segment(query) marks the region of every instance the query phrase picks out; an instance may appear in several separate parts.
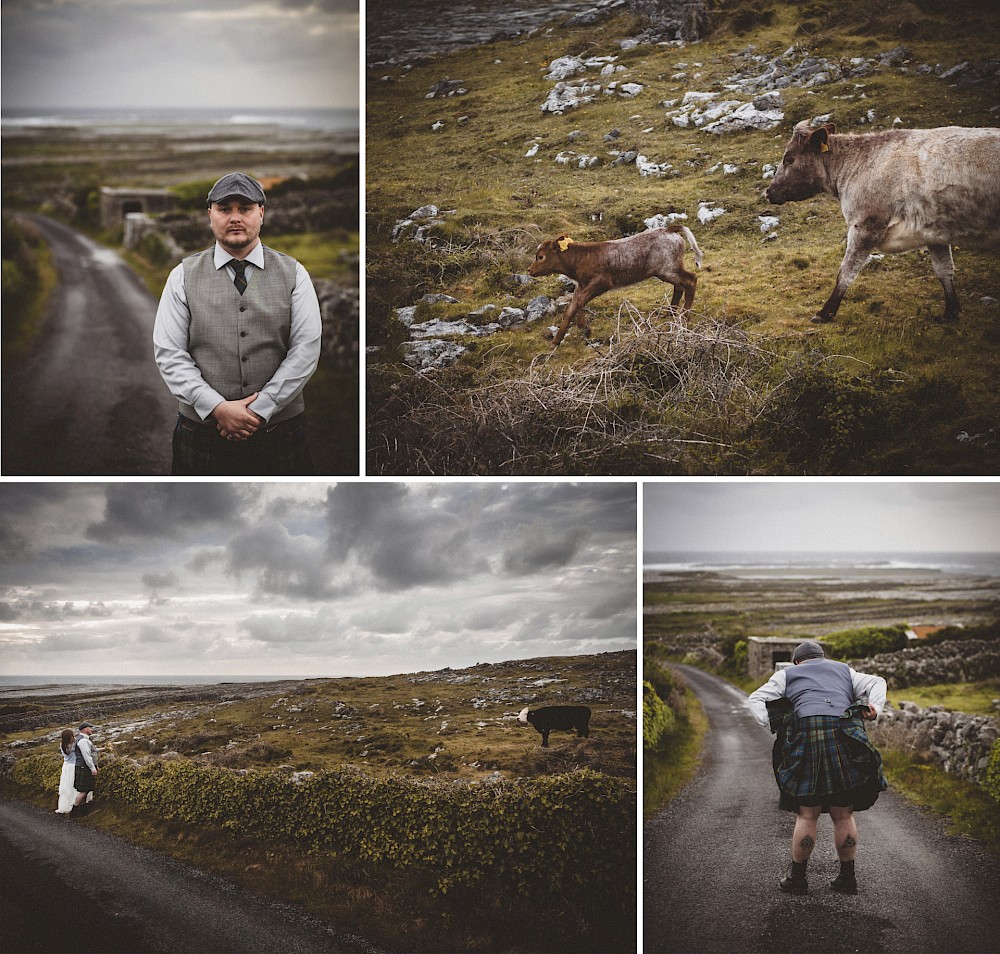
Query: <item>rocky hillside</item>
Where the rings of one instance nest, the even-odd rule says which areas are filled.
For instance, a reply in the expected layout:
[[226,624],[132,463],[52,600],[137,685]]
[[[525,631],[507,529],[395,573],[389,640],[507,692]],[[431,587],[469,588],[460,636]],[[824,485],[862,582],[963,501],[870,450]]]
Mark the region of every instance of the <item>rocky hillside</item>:
[[[942,125],[996,125],[1000,64],[995,43],[1000,16],[988,3],[965,4],[960,12],[930,1],[873,11],[869,4],[820,2],[687,4],[709,11],[692,42],[682,21],[647,16],[671,4],[603,4],[589,17],[559,17],[516,38],[408,61],[398,56],[370,65],[368,90],[369,332],[372,402],[370,472],[509,472],[754,473],[982,472],[996,458],[997,407],[983,383],[996,375],[992,337],[999,300],[994,257],[959,250],[957,261],[964,314],[959,327],[938,326],[941,292],[921,253],[873,260],[851,291],[836,323],[819,329],[808,321],[830,291],[842,252],[844,224],[835,200],[822,197],[778,209],[762,197],[796,121],[823,119],[845,133]],[[575,333],[541,366],[567,289],[556,277],[532,280],[525,273],[537,242],[564,232],[578,241],[613,238],[678,220],[690,226],[706,254],[693,316],[679,328],[661,310],[664,287],[652,281],[605,295],[590,305],[593,348]],[[591,433],[572,429],[583,395],[563,393],[586,373],[581,389],[601,395],[587,407]],[[459,407],[481,443],[460,460]],[[690,333],[680,365],[658,363],[671,341]],[[623,470],[613,470],[594,449],[614,441]],[[696,349],[701,340],[729,358],[714,366]],[[643,336],[653,354],[627,347],[634,336]],[[561,453],[542,456],[537,445],[555,441]],[[435,382],[426,388],[411,372]]]

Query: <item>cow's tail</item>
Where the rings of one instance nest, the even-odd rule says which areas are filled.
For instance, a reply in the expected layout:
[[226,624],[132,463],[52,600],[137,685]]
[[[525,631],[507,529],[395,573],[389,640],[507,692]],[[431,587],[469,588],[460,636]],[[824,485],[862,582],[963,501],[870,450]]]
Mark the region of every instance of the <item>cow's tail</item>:
[[680,225],[680,230],[695,254],[696,267],[700,269],[703,261],[703,255],[702,251],[698,245],[693,234],[687,226]]

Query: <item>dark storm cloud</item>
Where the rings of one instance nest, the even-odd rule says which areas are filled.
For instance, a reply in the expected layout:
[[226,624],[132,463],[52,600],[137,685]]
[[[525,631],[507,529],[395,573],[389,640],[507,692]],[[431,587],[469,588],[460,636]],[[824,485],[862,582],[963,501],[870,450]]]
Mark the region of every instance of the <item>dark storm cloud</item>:
[[176,537],[189,530],[203,528],[207,525],[239,521],[241,510],[240,497],[234,485],[221,483],[197,484],[163,482],[152,484],[112,484],[107,487],[105,512],[102,520],[88,527],[86,536],[105,543],[129,538]]
[[470,547],[471,533],[469,525],[449,510],[446,496],[429,502],[425,490],[418,486],[342,483],[328,491],[327,513],[330,529],[328,552],[333,561],[342,562],[352,555],[371,572],[379,585],[388,589],[404,589],[421,585],[449,583],[459,574],[465,576],[486,570],[486,561]]
[[605,532],[628,542],[633,549],[636,524],[636,491],[633,485],[495,484],[416,485],[340,483],[328,492],[327,515],[330,527],[329,551],[332,561],[343,561],[352,556],[371,572],[379,585],[387,589],[404,589],[420,585],[445,584],[490,572],[491,559],[501,571],[517,576],[570,565],[579,556],[582,543]]
[[307,599],[328,599],[336,594],[323,543],[311,536],[291,534],[278,520],[266,519],[235,534],[226,544],[227,572],[238,577],[246,573],[255,575],[258,588],[266,592]]
[[543,570],[557,569],[568,565],[576,557],[580,544],[588,535],[583,528],[571,528],[565,531],[556,530],[537,523],[516,528],[503,553],[503,567],[506,572],[518,575],[527,575]]

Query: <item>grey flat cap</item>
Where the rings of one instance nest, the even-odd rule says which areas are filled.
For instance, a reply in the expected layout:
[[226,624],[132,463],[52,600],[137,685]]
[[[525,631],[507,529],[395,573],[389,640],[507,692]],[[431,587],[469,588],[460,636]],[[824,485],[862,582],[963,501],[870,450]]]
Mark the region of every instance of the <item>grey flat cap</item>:
[[239,172],[233,172],[224,176],[217,181],[209,192],[207,199],[208,205],[231,196],[243,197],[261,205],[265,204],[265,194],[260,183],[247,174]]
[[821,644],[814,640],[805,640],[796,647],[793,654],[793,662],[798,662],[814,658],[825,658],[825,652]]

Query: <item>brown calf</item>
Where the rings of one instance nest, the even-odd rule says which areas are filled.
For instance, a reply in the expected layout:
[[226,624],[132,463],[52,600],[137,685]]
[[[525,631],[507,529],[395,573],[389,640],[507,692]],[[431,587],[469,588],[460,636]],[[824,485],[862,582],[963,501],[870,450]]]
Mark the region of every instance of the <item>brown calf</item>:
[[614,288],[623,287],[654,277],[674,285],[671,306],[675,308],[684,294],[684,311],[690,310],[696,290],[697,276],[684,268],[685,238],[695,253],[697,268],[701,266],[703,255],[690,230],[686,226],[672,225],[615,240],[590,243],[578,243],[564,235],[540,244],[528,272],[535,277],[558,273],[569,277],[577,285],[563,320],[552,342],[552,349],[559,345],[575,317],[585,336],[590,335],[583,307],[595,297]]

